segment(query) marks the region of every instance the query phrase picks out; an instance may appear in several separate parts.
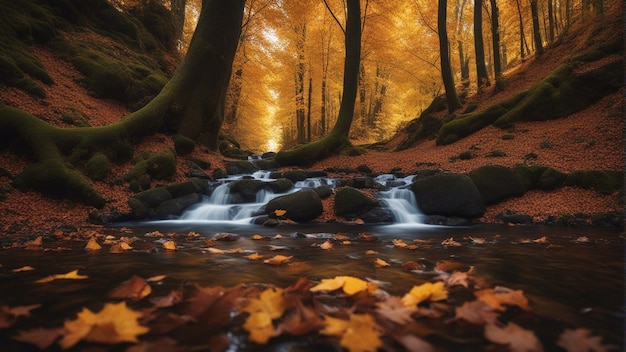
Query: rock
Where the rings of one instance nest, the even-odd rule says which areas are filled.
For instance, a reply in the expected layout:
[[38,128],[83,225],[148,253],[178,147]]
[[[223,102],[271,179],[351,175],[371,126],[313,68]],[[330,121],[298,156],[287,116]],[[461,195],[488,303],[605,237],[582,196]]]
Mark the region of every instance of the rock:
[[334,209],[335,214],[339,216],[352,215],[359,216],[376,207],[378,202],[367,195],[352,187],[340,188],[336,193]]
[[360,189],[370,189],[375,188],[376,183],[372,177],[355,177],[348,181],[348,185],[355,188]]
[[561,172],[550,167],[547,167],[541,175],[538,182],[538,188],[546,191],[553,190],[560,186],[565,180],[567,176],[565,173]]
[[448,173],[440,173],[417,180],[410,186],[415,194],[418,205],[424,214],[429,215],[437,215],[467,218],[472,218],[481,216],[485,211],[485,203],[478,189],[469,176],[460,174]]
[[309,177],[307,176],[307,172],[303,170],[290,170],[282,173],[282,177],[288,179],[294,183],[305,180],[305,179]]
[[199,179],[189,179],[189,180],[179,183],[169,185],[165,187],[169,192],[172,196],[172,198],[176,198],[184,196],[189,194],[196,193],[205,193],[208,188],[208,184],[206,181]]
[[534,219],[529,215],[523,214],[519,214],[513,211],[508,210],[495,216],[497,220],[498,219],[508,224],[519,224],[532,225]]
[[314,190],[318,195],[321,199],[325,199],[329,197],[333,194],[333,190],[330,186],[324,185],[325,186],[320,186],[315,188]]
[[257,166],[247,161],[240,160],[242,161],[230,161],[226,163],[226,173],[230,175],[251,174],[259,170]]
[[158,206],[154,212],[154,217],[160,219],[166,219],[175,216],[181,215],[186,208],[201,201],[202,197],[196,193],[192,193],[187,195],[173,199],[163,202]]
[[498,165],[487,165],[478,168],[470,172],[469,176],[472,180],[480,192],[486,204],[493,204],[514,196],[520,196],[524,194],[525,189],[519,177],[510,169],[506,167]]
[[449,217],[437,215],[428,215],[423,220],[425,224],[433,225],[450,226],[466,226],[471,224],[471,221],[465,218],[457,217]]
[[265,183],[265,187],[266,187],[275,193],[284,193],[293,188],[294,186],[293,182],[288,179],[284,178],[280,178],[273,181]]
[[388,208],[376,207],[359,216],[360,219],[365,223],[392,223],[395,219],[392,212]]
[[274,213],[275,210],[285,210],[286,212],[285,217],[297,222],[306,222],[314,219],[321,215],[323,211],[322,203],[316,192],[310,189],[306,189],[283,196],[275,198],[268,202],[265,208],[265,213],[269,215]]
[[138,200],[145,205],[150,208],[155,208],[161,203],[172,199],[172,196],[168,190],[164,187],[157,187],[137,194],[132,197]]
[[230,191],[233,198],[233,203],[251,203],[256,201],[256,196],[259,191],[264,188],[264,182],[260,180],[252,179],[243,179],[238,181],[232,182],[229,186]]

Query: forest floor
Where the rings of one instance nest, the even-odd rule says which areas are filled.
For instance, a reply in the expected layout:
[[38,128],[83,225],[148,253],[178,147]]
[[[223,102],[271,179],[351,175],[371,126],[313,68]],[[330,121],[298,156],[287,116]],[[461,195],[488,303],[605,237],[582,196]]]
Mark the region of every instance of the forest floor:
[[[360,156],[333,156],[314,165],[309,169],[322,170],[331,167],[355,167],[366,164],[375,172],[387,172],[397,167],[406,173],[425,168],[434,168],[456,172],[468,172],[477,167],[488,164],[512,166],[521,162],[549,166],[566,173],[577,170],[624,170],[624,143],[623,138],[624,88],[606,97],[584,110],[561,119],[543,122],[521,122],[507,132],[491,126],[449,145],[436,147],[434,140],[423,141],[404,151],[396,152],[392,149],[404,136],[400,133],[387,144],[387,150],[371,150]],[[0,98],[10,105],[23,109],[57,126],[70,127],[60,119],[68,111],[79,110],[88,115],[91,126],[103,126],[117,121],[129,113],[124,106],[113,101],[94,98],[78,81],[80,74],[67,62],[62,60],[54,53],[43,47],[32,47],[56,83],[45,88],[47,97],[43,99],[36,98],[14,88],[0,87]],[[61,225],[82,228],[94,227],[86,221],[92,208],[75,202],[48,198],[36,192],[22,192],[12,188],[12,176],[19,174],[29,161],[6,150],[0,150],[0,165],[12,175],[0,175],[0,213],[2,234],[32,234],[49,233]],[[594,191],[565,187],[551,192],[531,191],[518,198],[513,198],[489,207],[480,222],[497,223],[495,215],[507,210],[530,215],[538,222],[549,216],[580,213],[589,214],[623,210],[623,202],[617,194],[601,195]],[[504,91],[495,94],[491,87],[470,99],[478,104],[479,110],[528,88],[548,75],[564,61],[566,57],[577,50],[575,41],[549,50],[540,57],[531,57],[505,74],[507,86]],[[128,164],[115,165],[107,180],[95,183],[95,188],[103,194],[108,202],[102,212],[107,213],[114,209],[123,212],[128,209],[127,200],[132,194],[127,185],[115,185],[113,181],[119,178],[132,167]],[[173,146],[171,139],[163,135],[156,135],[145,139],[137,146],[137,150],[159,151]],[[195,148],[191,156],[210,161],[211,169],[224,168],[224,157],[204,148]],[[178,160],[177,176],[173,181],[183,181],[190,170],[181,156]],[[332,198],[325,203],[326,213],[320,220],[330,217]],[[468,150],[475,156],[467,161],[457,157]],[[606,61],[622,60],[622,56],[616,55],[602,59]],[[501,151],[505,156],[491,157],[491,151]],[[506,133],[513,134],[513,139],[505,140],[501,137]],[[537,155],[532,161],[526,158],[531,152]]]

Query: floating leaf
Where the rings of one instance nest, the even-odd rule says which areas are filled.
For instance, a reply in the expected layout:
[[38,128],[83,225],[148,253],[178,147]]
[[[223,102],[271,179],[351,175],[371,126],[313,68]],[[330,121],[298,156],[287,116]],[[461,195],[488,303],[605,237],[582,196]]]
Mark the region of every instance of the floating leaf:
[[99,250],[103,248],[97,243],[97,241],[95,237],[94,237],[92,237],[88,242],[86,246],[85,247],[86,250]]
[[21,331],[12,338],[18,341],[35,345],[41,350],[45,349],[51,346],[56,340],[62,334],[63,330],[62,328],[55,328],[49,329],[41,328],[31,329],[33,330]]
[[249,339],[255,343],[264,344],[268,342],[270,337],[274,336],[276,333],[272,320],[280,318],[283,314],[286,308],[285,302],[283,296],[283,290],[278,288],[269,288],[260,293],[259,298],[250,299],[247,306],[242,311],[250,313],[243,326],[244,329],[249,332]]
[[29,316],[31,310],[35,309],[41,306],[39,303],[35,305],[10,307],[5,305],[0,307],[0,328],[5,328],[11,326],[16,321],[18,317],[23,316]]
[[264,258],[264,256],[262,255],[257,254],[259,253],[255,253],[246,256],[244,257],[250,260],[258,260]]
[[324,250],[329,250],[333,248],[333,244],[331,243],[329,239],[328,238],[325,242],[320,245],[320,248]]
[[392,242],[395,247],[405,248],[408,247],[408,244],[403,241],[405,240],[399,239],[393,239]]
[[408,307],[414,307],[420,303],[427,300],[433,301],[437,301],[447,299],[448,294],[444,286],[443,282],[439,282],[433,283],[427,282],[423,284],[418,286],[413,286],[409,293],[405,294],[402,299],[403,303]]
[[473,244],[484,244],[486,243],[486,239],[485,238],[473,237],[470,236],[469,238]]
[[172,240],[170,240],[163,243],[163,248],[167,250],[177,250],[177,247],[174,241]]
[[277,255],[273,257],[265,260],[264,263],[268,264],[277,265],[283,264],[289,261],[294,257],[292,256]]
[[17,273],[18,272],[31,271],[36,269],[30,266],[22,266],[24,267],[17,268],[12,270],[12,271]]
[[597,352],[604,352],[614,350],[613,346],[607,346],[602,343],[602,337],[598,336],[592,336],[592,332],[590,330],[582,328],[576,329],[566,329],[558,338],[557,345],[563,348],[568,352],[586,352],[590,351]]
[[512,290],[505,287],[499,287],[499,286],[492,289],[485,289],[473,292],[478,301],[484,302],[496,310],[504,311],[506,308],[502,304],[517,306],[526,310],[530,309],[528,304],[528,300],[524,295],[522,290]]
[[118,303],[107,303],[99,313],[95,313],[84,307],[75,320],[65,320],[63,336],[59,343],[64,350],[70,348],[82,340],[99,343],[114,344],[125,342],[138,342],[137,336],[145,333],[150,330],[146,327],[139,325],[138,320],[142,314],[128,308],[125,301]]
[[380,268],[383,267],[389,266],[391,265],[387,262],[379,258],[377,258],[374,262],[375,266]]
[[455,241],[453,237],[443,240],[441,244],[447,247],[457,247],[462,245],[459,242]]
[[472,301],[466,302],[460,307],[455,307],[455,319],[462,319],[470,323],[480,325],[493,324],[497,321],[498,313],[493,310],[489,305],[481,301]]
[[142,278],[134,274],[130,279],[123,282],[115,288],[109,292],[108,297],[115,298],[130,299],[136,301],[140,300],[145,297],[149,295],[152,291],[151,286]]
[[374,255],[378,254],[378,252],[374,250],[368,250],[364,253],[367,255]]
[[319,284],[315,286],[310,289],[311,292],[331,292],[341,288],[343,289],[343,292],[350,296],[369,289],[368,282],[355,277],[347,276],[338,276],[332,279],[323,279]]
[[396,296],[392,296],[387,299],[381,302],[376,303],[376,310],[377,314],[397,324],[404,325],[414,320],[411,315],[415,312],[415,308],[405,306],[403,303],[401,298]]
[[543,236],[537,239],[534,239],[533,242],[536,243],[540,244],[547,243],[547,239],[548,240],[547,236]]
[[211,254],[223,254],[225,253],[224,250],[223,250],[216,248],[211,247],[206,249]]
[[48,276],[38,280],[34,282],[39,283],[44,283],[59,279],[86,279],[89,277],[85,275],[80,275],[78,274],[78,270],[74,270],[65,274],[57,274]]

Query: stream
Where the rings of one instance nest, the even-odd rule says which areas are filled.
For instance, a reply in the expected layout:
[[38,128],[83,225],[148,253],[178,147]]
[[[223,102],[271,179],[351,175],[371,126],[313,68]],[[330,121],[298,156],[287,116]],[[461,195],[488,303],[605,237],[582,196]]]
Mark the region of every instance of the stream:
[[[347,224],[283,224],[275,228],[249,224],[250,217],[274,195],[263,192],[252,204],[232,204],[226,189],[219,184],[212,195],[175,220],[128,223],[104,229],[103,234],[113,238],[134,237],[133,250],[111,254],[109,244],[96,251],[85,251],[83,241],[44,241],[44,252],[11,247],[0,250],[0,305],[17,306],[41,304],[29,317],[19,317],[11,328],[0,328],[0,345],[3,351],[38,351],[36,347],[13,340],[17,331],[59,326],[86,307],[95,311],[111,300],[106,293],[134,275],[144,278],[165,275],[165,279],[152,284],[152,296],[163,296],[172,290],[188,285],[234,287],[240,284],[265,284],[286,288],[302,277],[314,281],[346,275],[377,282],[388,294],[402,296],[415,285],[434,281],[442,272],[435,270],[439,262],[451,262],[461,270],[471,269],[491,287],[500,286],[523,291],[531,307],[529,311],[514,311],[509,317],[522,327],[534,331],[546,351],[562,350],[554,343],[565,329],[585,328],[619,351],[624,344],[624,238],[622,232],[615,229],[488,225],[449,227],[424,225],[413,198],[402,187],[412,180],[405,179],[379,195],[394,211],[397,223],[377,225]],[[311,336],[274,338],[266,347],[246,342],[246,333],[240,329],[229,332],[230,351],[293,351],[326,350],[332,345],[321,345]],[[428,340],[441,351],[472,351],[486,348],[485,340],[435,339]],[[181,344],[196,350],[206,350],[206,333],[197,328],[169,334]],[[270,265],[245,258],[250,253],[259,253],[267,258],[279,254],[293,257],[288,264]],[[73,271],[89,277],[84,280],[59,280],[44,284],[34,282],[46,276]],[[123,344],[111,349],[103,345],[82,342],[72,349],[80,351],[107,350],[124,351],[130,344]],[[295,185],[300,188],[332,183],[332,179],[319,179]],[[164,250],[161,244],[170,237],[177,243],[177,250]],[[410,249],[397,247],[393,240],[419,244]],[[444,322],[439,328],[450,334],[457,333],[452,324]],[[419,263],[419,269],[403,271],[403,264],[409,262]],[[208,249],[207,240],[216,239],[212,245],[224,252],[215,254]],[[328,239],[333,239],[333,249],[325,250],[319,246]],[[391,265],[377,268],[373,263],[377,257]],[[443,245],[443,241],[452,237],[459,246]],[[377,240],[360,240],[363,233],[374,235]],[[28,271],[14,271],[25,266],[33,267]],[[377,251],[375,256],[367,255],[368,251]],[[347,242],[336,240],[340,234]],[[140,301],[135,307],[146,307]]]

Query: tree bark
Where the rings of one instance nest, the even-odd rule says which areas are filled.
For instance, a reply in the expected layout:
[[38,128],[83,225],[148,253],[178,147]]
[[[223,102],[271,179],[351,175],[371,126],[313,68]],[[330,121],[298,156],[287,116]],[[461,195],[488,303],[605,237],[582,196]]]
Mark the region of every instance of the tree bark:
[[451,112],[461,107],[463,107],[456,93],[455,85],[451,67],[449,52],[449,46],[446,28],[447,12],[447,0],[439,0],[438,7],[438,32],[440,51],[440,56],[442,77],[444,85],[447,104],[448,106],[448,111]]
[[495,82],[497,90],[504,90],[504,84],[502,74],[502,67],[500,51],[499,16],[499,11],[497,5],[497,0],[490,0],[492,15],[491,29],[492,35],[493,54],[494,70]]
[[530,0],[532,18],[533,28],[533,37],[536,51],[537,55],[543,54],[543,49],[541,35],[540,31],[539,22],[538,5],[537,0]]
[[479,90],[484,86],[489,86],[490,83],[486,68],[485,61],[484,41],[482,31],[482,0],[475,0],[474,11],[474,38],[476,61],[477,79],[477,83]]
[[307,166],[345,148],[352,146],[349,140],[349,134],[354,115],[354,111],[358,88],[358,79],[360,63],[361,37],[360,0],[347,0],[347,10],[345,34],[345,49],[343,89],[337,120],[334,126],[327,136],[315,142],[298,147],[294,149],[281,151],[276,155],[275,160],[281,165],[292,165]]

